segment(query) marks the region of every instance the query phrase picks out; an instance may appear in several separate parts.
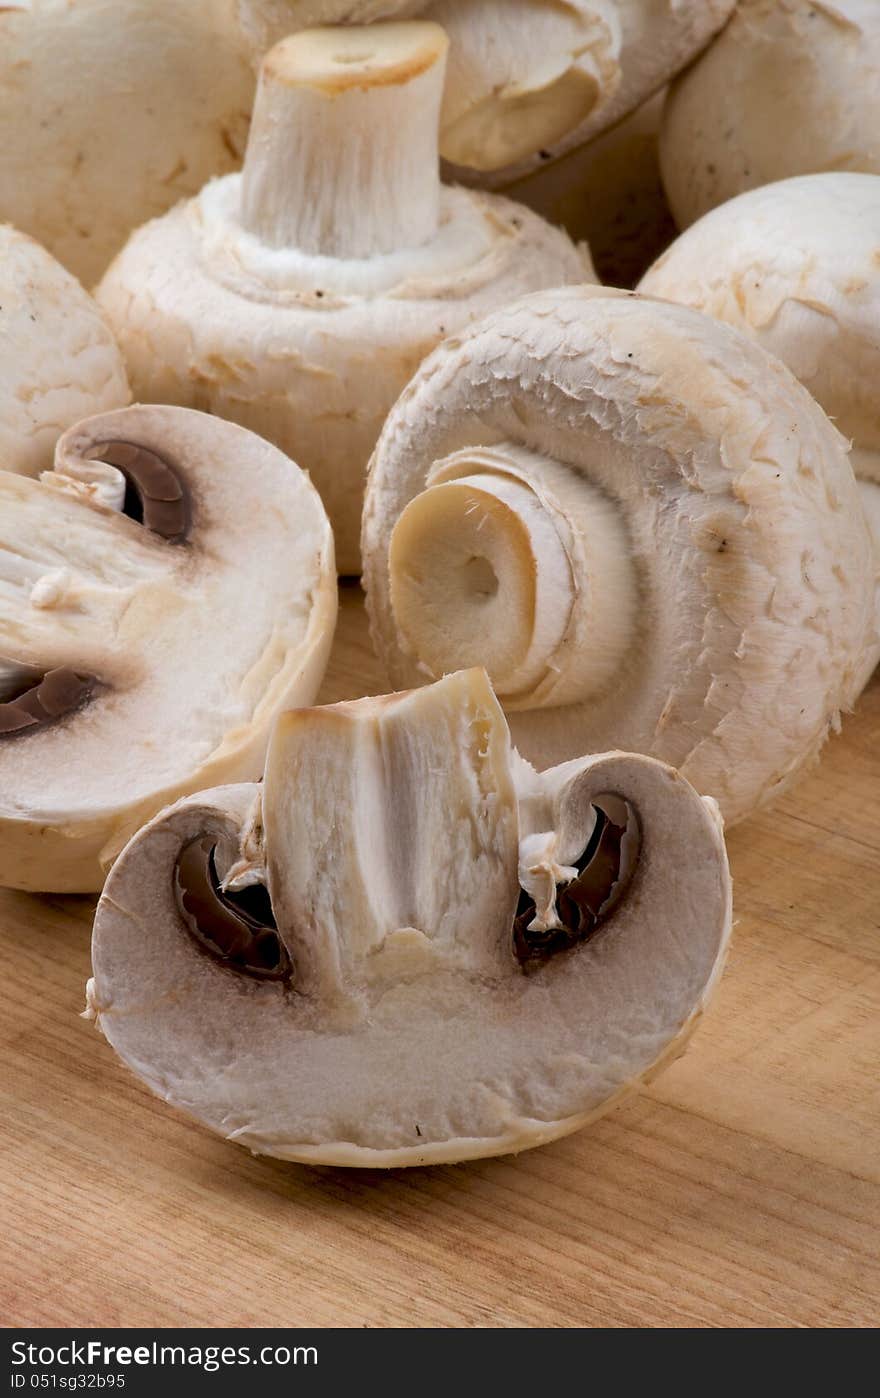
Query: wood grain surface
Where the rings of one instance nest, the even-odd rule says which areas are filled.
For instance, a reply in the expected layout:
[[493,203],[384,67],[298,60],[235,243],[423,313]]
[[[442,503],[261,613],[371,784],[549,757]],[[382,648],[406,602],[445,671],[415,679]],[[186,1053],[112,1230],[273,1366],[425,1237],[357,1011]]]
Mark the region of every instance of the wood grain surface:
[[[90,900],[0,892],[2,1035],[0,1161],[0,1321],[8,1325],[683,1326],[867,1326],[880,1319],[880,685],[876,679],[815,772],[776,808],[730,834],[737,922],[731,959],[718,999],[684,1058],[644,1092],[583,1133],[519,1157],[392,1173],[307,1168],[252,1157],[177,1115],[132,1079],[90,1024],[78,1018],[89,961]],[[323,698],[349,697],[381,686],[355,590],[345,589],[340,632]]]

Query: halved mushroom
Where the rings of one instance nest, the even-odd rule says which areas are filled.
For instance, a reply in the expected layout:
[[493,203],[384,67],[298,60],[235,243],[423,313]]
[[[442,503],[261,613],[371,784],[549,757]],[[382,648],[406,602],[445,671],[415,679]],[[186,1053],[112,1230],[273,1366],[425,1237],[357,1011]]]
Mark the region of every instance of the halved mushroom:
[[664,764],[620,753],[582,759],[539,775],[511,751],[507,726],[483,670],[456,674],[419,691],[281,715],[272,738],[263,787],[235,785],[188,798],[159,815],[133,839],[113,868],[97,910],[87,1009],[121,1058],[152,1090],[233,1142],[285,1159],[354,1166],[422,1165],[521,1150],[559,1137],[592,1120],[682,1050],[720,976],[732,921],[730,879],[717,809]]
[[440,148],[454,178],[500,187],[601,134],[656,92],[698,54],[729,16],[736,0],[359,0],[261,0],[264,41],[309,25],[369,22],[417,15],[442,25],[450,37],[451,49],[441,116]]
[[526,758],[542,766],[613,746],[649,753],[673,764],[700,790],[717,798],[727,822],[739,819],[789,786],[857,695],[873,633],[872,546],[843,440],[815,402],[779,361],[732,329],[685,307],[585,286],[536,295],[495,314],[427,360],[389,416],[373,459],[364,516],[364,575],[374,640],[394,686],[422,683],[460,665],[484,664],[509,715],[514,740]]
[[0,468],[33,475],[51,465],[55,444],[61,432],[86,415],[126,405],[131,397],[121,353],[97,307],[78,282],[35,241],[11,227],[0,227],[0,324],[2,328],[2,358],[0,362]]
[[703,55],[671,88],[661,128],[660,154],[664,184],[678,227],[684,228],[716,206],[746,190],[795,175],[826,171],[880,172],[880,7],[875,0],[741,0],[729,24]]
[[426,353],[443,338],[523,291],[583,280],[592,274],[588,259],[566,236],[523,208],[500,198],[440,185],[437,158],[437,125],[447,41],[438,25],[417,23],[305,31],[276,45],[264,62],[244,172],[209,184],[198,199],[138,231],[104,278],[97,296],[119,338],[139,400],[181,402],[237,421],[273,441],[310,472],[331,518],[341,572],[358,572],[360,516],[366,467],[385,415]]
[[222,782],[256,778],[261,772],[273,717],[286,706],[315,698],[333,635],[336,601],[332,537],[318,497],[305,475],[276,449],[240,428],[180,407],[132,407],[88,419],[68,431],[58,442],[55,470],[36,480],[0,471],[0,884],[31,890],[78,892],[99,888],[107,867],[131,834],[158,809],[185,793]]

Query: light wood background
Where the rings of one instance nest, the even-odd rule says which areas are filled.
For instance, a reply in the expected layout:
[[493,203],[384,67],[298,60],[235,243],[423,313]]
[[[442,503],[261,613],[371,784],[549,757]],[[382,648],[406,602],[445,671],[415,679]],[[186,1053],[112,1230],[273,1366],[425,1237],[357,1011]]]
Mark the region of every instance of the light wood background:
[[[777,808],[730,834],[738,928],[720,996],[685,1056],[642,1094],[577,1136],[518,1157],[389,1174],[308,1168],[255,1158],[176,1115],[132,1079],[91,1025],[78,1017],[89,967],[90,900],[0,893],[0,1320],[4,1325],[864,1326],[880,1319],[880,685],[876,680],[814,774]],[[324,699],[348,697],[380,685],[354,590],[348,590]]]

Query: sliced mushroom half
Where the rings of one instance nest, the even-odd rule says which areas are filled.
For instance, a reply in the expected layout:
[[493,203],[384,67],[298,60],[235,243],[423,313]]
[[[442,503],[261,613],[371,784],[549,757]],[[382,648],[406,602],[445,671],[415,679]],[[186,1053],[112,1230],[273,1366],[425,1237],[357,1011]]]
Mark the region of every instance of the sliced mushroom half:
[[505,719],[482,670],[455,674],[423,690],[282,715],[273,734],[263,788],[239,784],[187,798],[159,815],[133,839],[113,868],[96,914],[88,1011],[122,1059],[158,1094],[233,1142],[286,1159],[359,1166],[417,1165],[515,1151],[551,1140],[586,1124],[681,1050],[721,973],[731,923],[730,880],[717,808],[671,769],[649,758],[611,753],[538,774],[512,752]]
[[272,720],[289,703],[312,701],[320,683],[334,628],[336,597],[332,538],[319,498],[303,473],[276,449],[240,428],[183,408],[132,407],[86,420],[67,432],[58,443],[55,468],[37,480],[0,472],[0,883],[30,890],[87,891],[100,887],[106,868],[135,829],[170,800],[204,786],[260,775]]

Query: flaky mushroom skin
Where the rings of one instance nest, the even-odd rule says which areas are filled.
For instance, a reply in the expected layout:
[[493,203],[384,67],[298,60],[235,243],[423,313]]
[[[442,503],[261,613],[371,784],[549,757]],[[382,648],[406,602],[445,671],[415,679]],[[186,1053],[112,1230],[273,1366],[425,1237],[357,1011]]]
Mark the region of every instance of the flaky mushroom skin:
[[[262,801],[255,785],[225,787],[178,803],[138,832],[111,872],[96,915],[87,1011],[128,1067],[158,1095],[226,1138],[258,1153],[310,1163],[365,1167],[418,1166],[501,1154],[537,1146],[577,1129],[606,1111],[682,1051],[721,975],[731,926],[731,886],[717,809],[662,763],[618,753],[581,760],[538,775],[511,754],[504,721],[484,677],[454,675],[416,696],[398,695],[281,719]],[[524,968],[514,954],[512,920],[517,898],[517,848],[523,860],[533,831],[560,854],[574,855],[588,837],[592,799],[616,792],[639,822],[641,844],[635,873],[604,923],[586,940]],[[174,891],[179,850],[205,835],[223,855],[216,875],[244,869],[265,881],[264,848],[279,936],[289,952],[292,972],[286,980],[259,981],[206,953],[185,925]],[[334,806],[336,768],[320,792],[321,744],[337,733],[344,743],[350,723],[356,730],[343,782],[353,800]],[[318,750],[304,773],[296,729],[313,725]],[[428,714],[438,690],[451,705],[437,732]],[[438,787],[421,785],[425,770],[446,746]]]
[[87,415],[127,405],[131,398],[121,353],[97,307],[78,282],[41,245],[11,227],[0,227],[0,325],[0,468],[32,475],[51,466],[56,441],[61,432]]
[[[264,63],[254,131],[243,174],[210,183],[197,198],[137,231],[108,271],[96,295],[122,346],[135,396],[142,401],[186,404],[233,420],[271,440],[309,472],[330,515],[340,572],[359,572],[359,530],[366,465],[387,412],[425,355],[443,338],[457,333],[490,309],[528,291],[594,277],[587,253],[529,211],[498,196],[439,185],[436,166],[436,115],[442,89],[445,38],[435,25],[379,26],[374,70],[364,73],[361,88],[351,84],[351,63],[335,53],[355,31],[312,31],[309,37],[335,86],[329,90],[302,76],[304,59],[287,40],[271,51]],[[272,138],[280,126],[301,142],[311,184],[275,219],[292,179],[283,168],[289,143]],[[370,159],[360,158],[355,134],[371,121]],[[328,207],[311,223],[308,216],[321,182]],[[397,49],[424,65],[400,72]],[[419,231],[398,241],[399,224],[414,221]],[[358,252],[339,251],[361,233]],[[370,45],[359,38],[352,59]]]
[[[425,501],[431,473],[481,447],[513,459],[522,448],[548,460],[553,474],[544,499],[562,483],[590,485],[585,508],[593,512],[596,489],[626,532],[633,594],[591,596],[574,572],[572,621],[558,613],[562,639],[549,645],[546,673],[530,693],[515,689],[506,703],[515,744],[528,759],[543,767],[586,750],[620,747],[652,754],[680,768],[697,789],[716,797],[729,824],[782,793],[818,752],[858,693],[873,632],[873,552],[843,440],[811,397],[782,364],[744,337],[688,308],[586,286],[532,297],[495,315],[428,359],[390,414],[373,459],[363,526],[364,577],[374,642],[394,685],[417,684],[433,676],[417,611],[399,621],[393,599],[401,565],[391,547],[396,526],[417,498]],[[422,556],[406,560],[423,609],[452,588],[450,580],[427,558],[430,535],[422,533]],[[454,660],[458,621],[438,603],[445,667]],[[600,604],[612,627],[587,649],[592,613]],[[467,598],[472,628],[480,600],[471,579]],[[589,668],[594,656],[604,680],[591,686]],[[621,647],[613,668],[605,664],[609,645]],[[488,587],[485,605],[504,606]]]
[[[318,497],[302,471],[270,445],[232,424],[181,408],[137,406],[94,417],[72,427],[58,442],[55,470],[36,480],[0,471],[0,550],[5,561],[0,607],[0,702],[15,698],[35,679],[61,667],[84,677],[84,701],[69,712],[50,708],[48,720],[19,726],[15,710],[11,732],[0,711],[0,884],[32,891],[87,892],[100,888],[108,867],[133,832],[168,801],[223,780],[253,779],[260,775],[273,719],[288,703],[313,700],[323,675],[335,622],[337,601],[332,536]],[[100,461],[129,464],[129,480]],[[127,504],[132,485],[139,485],[140,503]]]
[[880,481],[880,195],[880,175],[834,172],[797,177],[751,190],[711,211],[678,238],[647,272],[638,289],[644,293],[689,305],[736,327],[781,359],[805,385],[852,444],[855,472]]
[[880,173],[880,6],[869,0],[741,0],[729,24],[709,48],[671,87],[661,130],[661,167],[666,190],[678,227],[685,228],[709,210],[746,190],[795,175],[842,170]]

